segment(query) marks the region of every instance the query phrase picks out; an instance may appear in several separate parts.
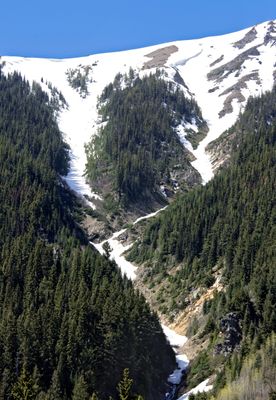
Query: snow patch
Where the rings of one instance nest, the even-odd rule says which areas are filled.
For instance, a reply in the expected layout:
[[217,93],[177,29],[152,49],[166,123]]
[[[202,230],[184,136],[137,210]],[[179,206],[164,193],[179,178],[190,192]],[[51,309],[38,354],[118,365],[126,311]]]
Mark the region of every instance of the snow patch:
[[[176,385],[179,385],[182,379],[183,373],[186,369],[189,363],[188,357],[184,354],[177,354],[176,356],[177,368],[170,375],[167,381],[172,385],[172,390],[171,394],[167,392],[166,399],[171,398],[175,391]],[[165,335],[173,350],[177,353],[179,348],[183,346],[187,342],[188,338],[185,336],[177,333],[168,327],[162,324],[162,328]]]
[[168,341],[173,348],[178,348],[183,346],[187,341],[188,340],[186,336],[178,334],[174,331],[168,327],[164,325],[162,325],[162,328],[165,335]]
[[184,354],[180,355],[177,355],[176,358],[178,368],[174,370],[172,374],[168,377],[168,382],[174,385],[179,385],[182,379],[183,375],[183,373],[186,369],[189,363],[189,361],[186,355]]
[[206,380],[200,383],[199,385],[192,389],[188,392],[178,398],[178,400],[188,400],[190,395],[193,394],[195,394],[205,392],[212,390],[213,386],[214,385],[208,385],[209,379],[206,379]]

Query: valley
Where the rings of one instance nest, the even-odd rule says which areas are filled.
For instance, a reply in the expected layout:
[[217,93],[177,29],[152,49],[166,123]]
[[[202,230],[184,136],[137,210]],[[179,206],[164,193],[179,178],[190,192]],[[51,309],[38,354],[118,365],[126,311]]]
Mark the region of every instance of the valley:
[[[73,59],[57,60],[14,57],[0,57],[5,76],[18,71],[29,83],[38,82],[42,88],[57,104],[55,115],[64,140],[70,147],[70,161],[68,174],[64,174],[63,178],[70,189],[80,200],[82,211],[81,229],[85,230],[91,244],[105,259],[114,260],[121,271],[145,297],[164,325],[163,330],[176,355],[178,367],[168,378],[167,400],[187,400],[189,395],[212,390],[214,381],[215,368],[206,369],[202,375],[196,371],[188,383],[188,389],[184,387],[182,377],[189,363],[188,356],[182,353],[187,349],[189,358],[204,364],[198,357],[212,342],[213,317],[208,314],[213,305],[223,310],[225,286],[224,272],[227,268],[223,249],[210,251],[217,230],[208,237],[208,230],[221,225],[223,221],[213,218],[222,211],[211,210],[204,220],[198,213],[218,200],[222,203],[223,194],[213,196],[213,190],[226,186],[225,182],[232,182],[230,175],[214,181],[221,166],[227,163],[240,145],[230,139],[247,129],[247,122],[240,122],[240,117],[252,99],[271,90],[276,81],[276,21],[271,21],[228,35],[157,45],[147,48],[113,53],[99,54]],[[130,186],[129,182],[143,170],[149,153],[147,139],[144,145],[140,135],[130,151],[130,161],[121,165],[126,185],[116,186],[117,161],[123,159],[125,147],[117,154],[110,144],[118,125],[118,140],[113,147],[119,149],[122,132],[127,132],[128,142],[136,127],[127,116],[135,109],[133,121],[137,121],[138,130],[145,124],[145,138],[149,137],[148,128],[151,113],[156,107],[163,107],[163,119],[168,112],[163,135],[162,126],[154,126],[161,138],[153,135],[150,145],[156,160],[151,154],[149,167],[141,182],[150,177],[146,194],[136,203],[142,189],[139,185],[134,199],[129,197],[127,202],[121,201]],[[201,248],[191,243],[194,258],[189,254],[185,260],[186,243],[182,244],[171,229],[176,228],[178,235],[188,234],[190,225],[178,224],[187,210],[192,214],[193,222],[202,225],[201,240],[206,233],[207,240]],[[139,85],[143,85],[141,91],[148,93],[143,100],[145,119],[140,119],[143,110],[135,102],[135,97],[140,90]],[[199,282],[185,286],[190,277],[185,267],[190,263]],[[176,291],[174,308],[167,303],[166,290]],[[131,163],[139,152],[138,147],[145,150],[145,157],[138,158],[134,174]],[[204,279],[199,271],[200,257],[206,255],[202,263],[209,268]],[[118,108],[118,113],[114,116],[108,104],[122,105],[125,100],[128,108]],[[99,162],[89,175],[89,154]],[[159,245],[164,238],[170,240],[171,252]],[[103,149],[104,145],[111,151],[103,153],[101,160],[95,149]],[[91,177],[96,171],[101,176],[97,186]],[[233,203],[238,208],[238,197],[233,196]],[[235,172],[240,179],[240,172],[236,166]],[[124,129],[128,122],[132,129]],[[195,328],[196,323],[205,328]],[[148,236],[155,244],[148,243]],[[164,306],[160,309],[160,297]],[[241,250],[240,259],[246,251]],[[230,135],[223,133],[230,129]],[[192,208],[198,205],[198,212]],[[181,294],[185,288],[185,296]]]

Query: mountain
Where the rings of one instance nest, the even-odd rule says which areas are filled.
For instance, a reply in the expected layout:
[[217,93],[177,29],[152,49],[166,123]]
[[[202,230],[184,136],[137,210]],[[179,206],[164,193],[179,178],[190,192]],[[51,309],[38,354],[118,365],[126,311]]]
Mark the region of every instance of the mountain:
[[[63,60],[31,59],[19,57],[1,57],[4,104],[11,104],[10,116],[4,106],[3,131],[8,127],[20,135],[3,142],[3,153],[8,161],[3,167],[3,181],[2,258],[5,267],[0,281],[3,318],[0,347],[5,354],[2,364],[2,398],[27,386],[41,385],[41,398],[76,398],[81,387],[84,400],[96,390],[101,396],[114,395],[117,383],[126,366],[134,378],[135,391],[151,399],[160,398],[166,387],[165,380],[174,363],[174,356],[166,342],[155,313],[151,313],[143,297],[135,292],[131,283],[121,278],[113,262],[106,259],[115,255],[129,266],[122,253],[137,240],[127,258],[139,267],[135,284],[146,296],[149,304],[180,333],[190,336],[184,349],[192,360],[186,379],[189,390],[197,385],[206,387],[209,377],[214,385],[214,394],[224,400],[232,389],[243,397],[248,376],[258,375],[265,399],[275,395],[274,385],[268,390],[266,380],[273,384],[275,344],[275,283],[273,271],[275,228],[274,187],[275,139],[276,21],[270,21],[241,31],[222,36],[168,43],[142,49]],[[43,314],[47,319],[46,332],[54,325],[54,336],[49,333],[50,344],[38,346]],[[87,369],[90,345],[93,341],[96,365]],[[90,248],[83,226],[97,248],[105,254],[102,258]],[[5,95],[5,83],[14,81],[23,89],[15,89]],[[155,216],[158,209],[165,206],[166,210],[151,222],[143,219]],[[14,200],[12,186],[19,187],[20,194]],[[80,203],[68,191],[68,186],[79,196]],[[103,295],[104,301],[97,300],[92,290]],[[175,397],[176,386],[172,385],[170,398]],[[35,325],[30,325],[30,314],[35,315]],[[262,361],[270,351],[268,365]],[[58,275],[49,276],[48,267]],[[272,373],[266,376],[266,364]],[[35,340],[35,354],[30,350]],[[21,161],[15,157],[23,151]],[[36,302],[32,301],[30,293],[34,293]],[[50,364],[45,366],[45,353]]]
[[29,80],[39,82],[44,90],[52,96],[54,87],[61,92],[66,101],[59,115],[59,126],[71,148],[72,154],[70,171],[66,179],[71,188],[77,192],[95,199],[99,197],[92,193],[83,176],[85,169],[86,159],[84,147],[97,132],[102,121],[97,108],[98,100],[106,86],[114,81],[117,74],[128,74],[131,67],[141,77],[156,73],[160,69],[165,70],[165,81],[176,83],[182,90],[185,96],[196,101],[201,109],[203,118],[208,123],[209,133],[195,150],[187,139],[183,140],[189,133],[198,131],[197,125],[191,124],[184,120],[178,131],[186,148],[197,158],[192,162],[192,166],[199,171],[204,182],[213,176],[211,157],[215,160],[214,165],[218,166],[221,161],[216,159],[215,153],[207,154],[205,150],[206,145],[217,138],[227,129],[231,127],[244,107],[249,96],[255,96],[271,89],[275,81],[276,21],[269,21],[241,31],[225,35],[185,41],[178,41],[135,50],[95,55],[73,59],[31,59],[19,57],[2,57],[1,61],[5,64],[4,72],[18,71]]
[[88,400],[93,393],[103,400],[115,395],[122,376],[128,377],[127,372],[133,380],[133,391],[148,399],[157,399],[163,396],[167,388],[166,379],[175,367],[175,355],[167,342],[156,314],[151,311],[144,298],[133,287],[132,283],[122,276],[115,264],[99,254],[89,243],[79,224],[81,209],[74,196],[69,192],[60,176],[69,170],[68,146],[64,143],[55,118],[55,106],[37,84],[29,85],[17,72],[7,77],[0,71],[0,152],[1,156],[0,175],[1,190],[0,227],[1,232],[0,255],[0,399],[77,399]]

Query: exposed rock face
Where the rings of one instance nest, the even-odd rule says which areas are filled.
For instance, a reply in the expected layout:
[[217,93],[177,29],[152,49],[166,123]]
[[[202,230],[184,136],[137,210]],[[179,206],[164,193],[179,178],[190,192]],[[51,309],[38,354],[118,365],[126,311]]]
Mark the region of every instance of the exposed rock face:
[[255,46],[243,52],[229,62],[209,72],[207,75],[208,80],[212,80],[216,82],[216,83],[220,83],[232,73],[235,72],[239,73],[242,66],[244,62],[253,56],[259,56],[260,54],[259,50],[258,49],[259,46]]
[[234,351],[234,350],[239,344],[242,338],[240,323],[237,313],[231,312],[224,317],[220,322],[220,326],[221,332],[224,337],[223,343],[216,345],[215,350],[215,354],[222,354],[226,356]]
[[251,73],[246,75],[239,79],[238,82],[233,85],[221,93],[219,96],[223,96],[228,94],[224,102],[224,106],[222,110],[219,112],[219,116],[222,117],[226,114],[229,113],[233,112],[232,100],[237,99],[237,101],[241,103],[245,101],[246,100],[244,96],[241,91],[242,89],[246,89],[247,87],[246,81],[247,82],[251,80],[255,80],[257,84],[261,84],[258,72],[253,72]]
[[257,84],[261,84],[258,72],[253,72],[251,73],[246,75],[239,79],[238,82],[233,85],[221,93],[220,96],[222,96],[230,93],[234,90],[238,90],[239,91],[244,88],[247,88],[246,82],[250,81],[251,80],[255,80]]
[[239,49],[243,49],[246,45],[247,44],[255,40],[257,36],[257,32],[254,26],[250,31],[246,33],[244,37],[240,40],[234,43],[233,46]]
[[210,67],[212,67],[218,63],[219,63],[224,59],[224,55],[221,55],[221,56],[210,64]]
[[145,63],[143,69],[157,68],[164,67],[170,56],[172,54],[178,51],[178,47],[174,45],[170,45],[172,46],[167,46],[163,48],[159,49],[148,54],[145,56],[150,58],[152,59]]
[[270,44],[272,46],[276,45],[276,25],[274,21],[270,21],[268,25],[269,25],[269,27],[264,39],[264,44],[266,45]]
[[232,153],[232,144],[234,141],[237,135],[237,131],[235,130],[235,131],[230,133],[229,131],[226,132],[220,136],[220,138],[210,143],[207,147],[207,152],[212,155],[211,156],[211,161],[213,166],[213,170],[216,171],[220,168],[223,167],[227,167],[229,164]]

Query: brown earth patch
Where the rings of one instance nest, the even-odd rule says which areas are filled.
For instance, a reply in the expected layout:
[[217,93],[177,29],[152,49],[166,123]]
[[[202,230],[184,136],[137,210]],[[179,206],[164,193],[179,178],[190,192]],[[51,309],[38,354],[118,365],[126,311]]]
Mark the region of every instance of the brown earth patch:
[[206,300],[211,300],[214,296],[215,292],[219,292],[223,290],[223,286],[220,282],[220,277],[218,276],[214,285],[209,288],[206,292],[201,295],[200,298],[191,303],[183,312],[179,314],[175,320],[170,326],[175,331],[180,334],[186,334],[190,324],[193,318],[199,317],[202,312],[203,305]]
[[144,56],[151,58],[151,60],[150,60],[144,64],[143,69],[147,69],[154,68],[164,67],[170,56],[172,54],[178,51],[178,47],[174,45],[170,45],[172,46],[167,46],[165,47],[152,52]]

